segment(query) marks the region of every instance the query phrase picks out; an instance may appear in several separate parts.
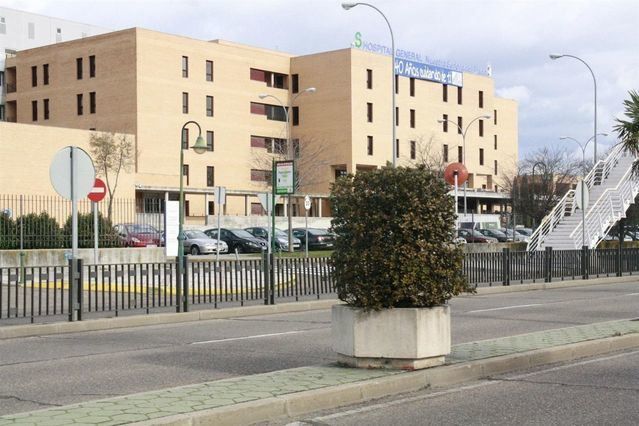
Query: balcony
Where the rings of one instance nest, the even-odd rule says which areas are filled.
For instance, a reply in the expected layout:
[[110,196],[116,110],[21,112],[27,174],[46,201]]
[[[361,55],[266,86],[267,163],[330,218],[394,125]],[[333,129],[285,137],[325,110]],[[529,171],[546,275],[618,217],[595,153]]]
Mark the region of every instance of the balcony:
[[14,83],[7,83],[6,86],[6,92],[7,94],[16,92],[16,84]]

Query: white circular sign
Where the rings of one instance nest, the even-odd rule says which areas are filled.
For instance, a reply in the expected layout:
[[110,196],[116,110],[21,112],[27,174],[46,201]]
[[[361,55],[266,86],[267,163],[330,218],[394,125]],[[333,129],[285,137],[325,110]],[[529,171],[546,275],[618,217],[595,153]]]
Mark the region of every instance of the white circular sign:
[[[86,197],[92,190],[95,180],[95,169],[91,158],[83,149],[73,146],[68,146],[58,151],[51,162],[50,169],[50,179],[53,186],[57,193],[68,199],[72,199],[73,195],[71,191],[72,173],[74,178],[73,183],[76,200]],[[71,171],[75,168],[75,172]]]
[[304,201],[304,206],[306,210],[310,210],[311,206],[311,198],[307,195],[306,194]]

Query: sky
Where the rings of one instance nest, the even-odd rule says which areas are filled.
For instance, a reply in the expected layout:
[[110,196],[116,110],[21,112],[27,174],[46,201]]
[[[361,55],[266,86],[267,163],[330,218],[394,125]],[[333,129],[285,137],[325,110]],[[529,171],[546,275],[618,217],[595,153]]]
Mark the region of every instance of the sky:
[[[490,64],[497,94],[519,101],[519,144],[520,158],[541,147],[570,144],[559,140],[559,136],[570,136],[584,142],[593,135],[594,105],[593,79],[586,66],[574,59],[549,60],[548,53],[577,55],[590,65],[597,79],[598,132],[609,132],[611,136],[598,138],[600,153],[616,142],[613,130],[615,118],[623,117],[623,102],[631,89],[639,90],[639,0],[367,0],[384,12],[393,29],[397,48],[417,52],[438,60],[461,64],[483,71]],[[115,29],[141,27],[206,40],[223,39],[300,55],[349,47],[356,31],[367,41],[390,46],[390,35],[382,17],[371,8],[360,6],[345,12],[337,0],[0,0],[0,6],[8,7]]]

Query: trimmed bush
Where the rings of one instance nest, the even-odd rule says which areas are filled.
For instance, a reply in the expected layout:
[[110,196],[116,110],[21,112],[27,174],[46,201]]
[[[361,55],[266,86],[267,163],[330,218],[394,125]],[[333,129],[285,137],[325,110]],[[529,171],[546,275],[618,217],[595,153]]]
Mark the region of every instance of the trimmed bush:
[[332,187],[331,201],[334,208],[333,231],[339,235],[331,260],[339,299],[354,307],[368,311],[392,308],[411,308],[432,307],[444,304],[452,297],[463,292],[474,292],[474,288],[469,286],[462,272],[463,258],[462,250],[452,243],[455,232],[454,199],[447,194],[449,189],[443,180],[422,167],[414,168],[384,168],[368,172],[363,172],[338,179]]
[[[24,242],[24,249],[37,249],[58,248],[62,248],[62,239],[60,227],[56,219],[44,212],[39,214],[32,213],[26,215],[22,218]],[[19,242],[20,232],[20,219],[16,220],[16,233]]]
[[19,248],[19,242],[18,237],[16,231],[16,225],[12,218],[0,213],[0,249],[6,250],[7,249],[14,249]]
[[[78,248],[94,248],[94,224],[93,213],[87,213],[85,214],[78,214]],[[119,238],[111,223],[107,218],[103,217],[101,213],[98,213],[98,244],[100,248],[112,248],[121,246]],[[63,229],[65,241],[65,247],[71,248],[72,222],[72,218],[68,217]]]

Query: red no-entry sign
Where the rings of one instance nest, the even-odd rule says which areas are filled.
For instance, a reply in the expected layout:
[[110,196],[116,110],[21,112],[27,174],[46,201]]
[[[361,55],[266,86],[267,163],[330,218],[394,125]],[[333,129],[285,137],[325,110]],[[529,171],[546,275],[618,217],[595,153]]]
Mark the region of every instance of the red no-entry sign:
[[107,190],[106,189],[106,184],[100,179],[96,177],[93,187],[91,191],[88,195],[89,200],[95,202],[99,202],[105,198]]

